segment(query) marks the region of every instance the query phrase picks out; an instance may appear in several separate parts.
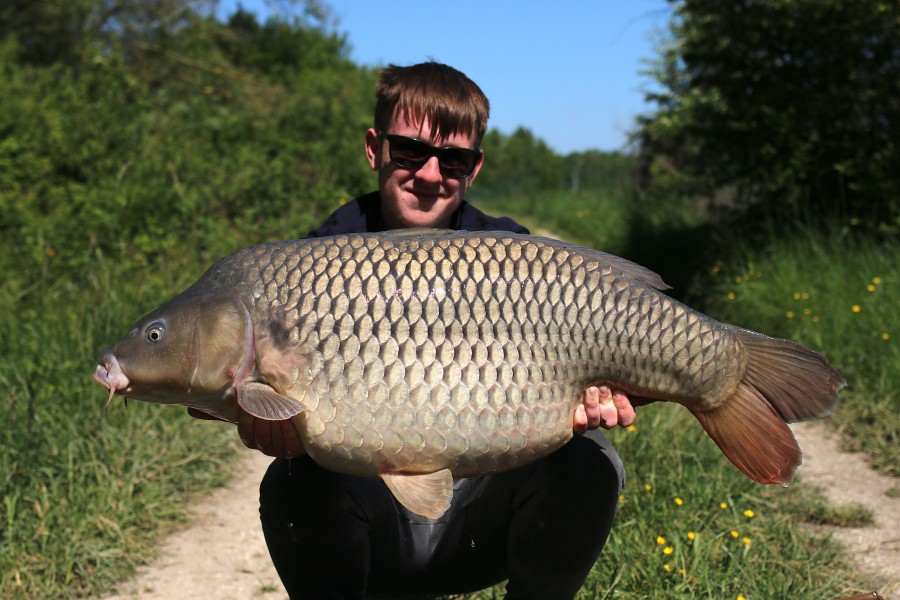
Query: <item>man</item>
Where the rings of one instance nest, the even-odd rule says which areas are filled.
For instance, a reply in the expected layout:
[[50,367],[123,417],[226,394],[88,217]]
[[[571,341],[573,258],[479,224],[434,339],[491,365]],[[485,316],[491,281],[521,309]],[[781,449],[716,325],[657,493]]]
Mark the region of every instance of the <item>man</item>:
[[[575,595],[604,545],[610,530],[623,477],[621,462],[606,438],[596,430],[576,437],[557,452],[534,463],[502,473],[456,480],[452,507],[436,522],[413,514],[398,504],[380,480],[347,476],[324,470],[306,456],[292,423],[260,420],[244,413],[237,429],[246,445],[276,457],[261,485],[261,520],[271,556],[291,598],[351,598],[455,593],[478,590],[508,579],[507,598],[565,598]],[[447,66],[431,62],[402,68],[391,66],[382,71],[376,94],[375,127],[365,133],[366,158],[379,176],[379,191],[365,195],[336,210],[310,237],[421,226],[470,230],[528,231],[508,218],[489,217],[463,199],[484,163],[480,145],[488,124],[489,104],[481,90],[463,74]],[[591,387],[573,416],[575,433],[632,423],[635,414],[625,394]]]

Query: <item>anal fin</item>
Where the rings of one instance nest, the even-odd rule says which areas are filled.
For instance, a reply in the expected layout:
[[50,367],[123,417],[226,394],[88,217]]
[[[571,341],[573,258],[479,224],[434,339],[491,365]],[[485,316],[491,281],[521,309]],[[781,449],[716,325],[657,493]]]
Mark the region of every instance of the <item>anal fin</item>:
[[278,393],[271,387],[265,384],[254,382],[243,385],[237,392],[237,402],[243,410],[260,419],[276,421],[289,419],[305,410],[302,404],[298,401]]
[[451,473],[447,468],[433,473],[412,475],[388,473],[381,474],[381,478],[385,483],[398,501],[406,508],[412,512],[431,519],[439,519],[450,506],[453,492],[453,482]]

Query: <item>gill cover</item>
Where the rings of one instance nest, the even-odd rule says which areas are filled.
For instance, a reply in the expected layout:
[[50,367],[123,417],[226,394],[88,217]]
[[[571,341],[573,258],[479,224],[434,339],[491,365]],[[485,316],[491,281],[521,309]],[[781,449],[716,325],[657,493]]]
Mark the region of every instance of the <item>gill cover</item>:
[[105,351],[101,357],[113,355],[131,384],[122,394],[135,399],[166,403],[180,403],[202,409],[213,408],[248,376],[254,363],[253,328],[250,315],[234,289],[196,285],[140,320],[125,339]]

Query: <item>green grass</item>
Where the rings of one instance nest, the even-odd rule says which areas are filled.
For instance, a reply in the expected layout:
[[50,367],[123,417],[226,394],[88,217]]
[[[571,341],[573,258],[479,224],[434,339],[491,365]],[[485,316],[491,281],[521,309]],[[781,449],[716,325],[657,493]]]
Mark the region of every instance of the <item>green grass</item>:
[[704,303],[708,313],[719,319],[759,330],[771,335],[793,339],[824,353],[848,382],[837,409],[828,422],[842,430],[844,444],[850,448],[864,450],[876,467],[888,474],[900,477],[900,396],[895,385],[900,378],[900,293],[900,243],[845,236],[833,232],[773,237],[764,247],[739,246],[727,261],[712,260],[704,277]]
[[73,598],[108,591],[111,585],[129,574],[137,562],[153,555],[156,538],[183,521],[185,506],[202,493],[225,481],[239,442],[231,428],[196,422],[180,409],[133,403],[127,411],[116,401],[104,417],[105,391],[90,379],[99,349],[122,336],[142,312],[178,288],[176,282],[99,262],[92,271],[75,276],[39,278],[26,293],[13,294],[5,287],[0,314],[0,381],[6,394],[0,407],[5,425],[0,432],[0,596],[6,598]]

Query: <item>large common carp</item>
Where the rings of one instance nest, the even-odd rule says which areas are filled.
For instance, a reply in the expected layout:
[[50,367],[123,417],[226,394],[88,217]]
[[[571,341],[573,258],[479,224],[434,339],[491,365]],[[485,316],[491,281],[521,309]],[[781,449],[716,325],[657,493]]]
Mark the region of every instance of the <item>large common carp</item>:
[[786,423],[820,417],[832,411],[844,381],[821,355],[795,343],[769,337],[710,319],[660,292],[667,287],[657,274],[616,256],[554,240],[499,232],[403,230],[263,244],[242,250],[220,260],[189,289],[140,320],[123,340],[102,352],[93,377],[114,395],[154,402],[183,404],[235,422],[239,407],[263,419],[292,419],[309,455],[323,467],[350,474],[381,477],[401,503],[414,512],[435,518],[449,507],[453,476],[463,477],[512,468],[551,453],[571,438],[573,413],[587,386],[600,383],[624,390],[633,398],[677,402],[690,410],[727,457],[756,482],[788,485],[800,460],[800,450]]

